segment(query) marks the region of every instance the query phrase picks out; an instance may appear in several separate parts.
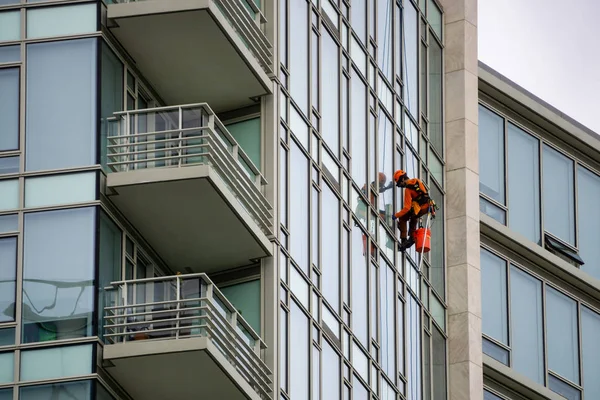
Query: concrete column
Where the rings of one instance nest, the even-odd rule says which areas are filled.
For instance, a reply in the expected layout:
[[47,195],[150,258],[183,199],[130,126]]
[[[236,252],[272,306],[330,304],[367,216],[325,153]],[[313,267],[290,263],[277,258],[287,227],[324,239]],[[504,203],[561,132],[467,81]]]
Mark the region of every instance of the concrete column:
[[446,157],[446,214],[448,320],[449,400],[483,400],[482,342],[481,333],[481,302],[479,210],[478,131],[477,0],[441,0],[444,11],[445,67],[445,135]]

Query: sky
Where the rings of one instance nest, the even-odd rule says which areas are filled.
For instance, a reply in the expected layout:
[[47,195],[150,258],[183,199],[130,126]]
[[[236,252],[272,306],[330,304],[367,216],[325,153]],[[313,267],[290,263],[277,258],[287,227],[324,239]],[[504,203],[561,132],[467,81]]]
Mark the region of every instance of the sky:
[[479,60],[582,124],[600,134],[600,25],[597,20],[600,15],[600,0],[478,0],[478,44]]

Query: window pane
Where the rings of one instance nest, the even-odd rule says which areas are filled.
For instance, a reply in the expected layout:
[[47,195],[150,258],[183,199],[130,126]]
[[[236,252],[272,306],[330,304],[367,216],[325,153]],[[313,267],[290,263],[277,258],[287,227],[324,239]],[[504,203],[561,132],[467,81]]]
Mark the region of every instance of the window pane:
[[96,161],[95,147],[96,127],[96,49],[97,39],[82,39],[76,40],[30,44],[27,48],[28,59],[27,72],[26,167],[27,171],[64,168],[93,165]]
[[596,399],[600,398],[600,379],[597,378],[600,376],[600,342],[598,338],[600,334],[600,315],[585,307],[581,307],[582,342],[583,372],[583,386],[586,399]]
[[221,291],[232,304],[240,313],[245,321],[260,335],[261,331],[260,320],[261,322],[261,281],[257,279],[255,280],[221,288],[220,289]]
[[539,141],[532,136],[511,124],[508,125],[508,166],[509,200],[509,224],[510,228],[536,243],[540,243],[540,209],[539,186]]
[[18,173],[19,171],[19,162],[20,158],[19,156],[16,156],[12,157],[4,157],[0,158],[0,174],[11,174]]
[[443,72],[442,63],[442,48],[435,40],[431,39],[429,50],[429,132],[431,143],[435,147],[439,154],[443,154],[443,127],[442,114],[443,110],[442,91],[442,76]]
[[[445,297],[445,287],[444,264],[445,260],[444,249],[444,207],[441,207],[436,213],[436,225],[435,229],[432,229],[431,236],[432,245],[431,256],[430,281],[433,287],[441,297],[443,300]],[[435,184],[432,184],[430,190],[431,195],[437,205],[443,205],[444,201],[442,193]]]
[[261,119],[259,117],[232,124],[226,125],[227,130],[228,130],[256,167],[260,170],[261,168]]
[[518,372],[543,385],[544,381],[544,361],[542,332],[543,326],[542,315],[541,282],[530,275],[511,265],[511,294],[512,348],[513,368]]
[[[600,177],[582,167],[578,167],[578,186],[579,234],[578,236],[579,254],[585,263],[580,269],[600,280],[600,247],[598,244],[597,232],[600,225],[600,208],[598,207],[597,200],[600,196]],[[597,393],[600,397],[600,392]]]
[[322,105],[322,114],[321,133],[327,145],[334,155],[339,159],[339,116],[340,112],[339,99],[339,71],[340,67],[338,47],[336,43],[326,29],[322,29],[322,55],[321,74],[322,94],[323,98]]
[[366,182],[366,159],[367,119],[366,115],[367,111],[367,102],[366,98],[367,92],[366,86],[360,78],[358,73],[352,67],[351,74],[351,119],[350,123],[351,135],[352,170],[351,172],[353,180],[361,186]]
[[306,399],[309,398],[309,341],[309,324],[308,319],[301,309],[292,301],[291,309],[290,338],[290,358],[289,362],[290,374],[290,398]]
[[395,312],[394,308],[396,295],[396,291],[394,290],[395,274],[391,266],[386,262],[382,262],[380,268],[380,284],[378,289],[380,298],[380,321],[381,353],[381,365],[383,370],[392,381],[396,375],[395,342],[395,319],[394,321]]
[[559,394],[563,397],[568,400],[579,400],[581,397],[581,392],[577,389],[571,386],[557,378],[549,374],[548,378],[549,380],[548,385],[550,389]]
[[506,224],[506,212],[497,206],[486,200],[480,196],[479,203],[480,207],[480,211],[482,212],[504,225]]
[[404,69],[403,71],[404,91],[403,95],[404,101],[414,118],[419,119],[418,108],[418,45],[419,41],[418,36],[418,15],[417,11],[411,2],[406,2],[404,9],[404,31],[405,39],[403,44],[405,45],[405,52],[403,65]]
[[14,150],[19,148],[18,137],[19,139],[19,95],[20,91],[19,84],[19,68],[9,68],[7,69],[0,69],[0,151]]
[[570,244],[575,245],[574,200],[574,180],[573,161],[564,156],[548,146],[544,144],[543,151],[543,185],[544,217],[544,229],[550,233]]
[[11,388],[7,389],[4,389],[0,390],[0,400],[12,400],[13,398],[13,389]]
[[[394,213],[393,204],[393,190],[394,186],[391,174],[393,170],[393,160],[392,156],[394,147],[393,146],[394,129],[393,124],[384,113],[380,112],[378,126],[378,148],[379,172],[385,174],[385,181],[379,181],[379,211],[384,220],[388,221],[394,226],[390,217]],[[390,186],[387,189],[388,182]]]
[[479,153],[480,191],[501,204],[505,204],[505,183],[504,150],[504,119],[481,105],[479,107]]
[[443,399],[447,398],[446,393],[447,389],[446,380],[446,340],[440,331],[434,327],[432,336],[433,350],[432,354],[433,358],[433,388],[434,392],[433,399]]
[[123,111],[123,65],[107,44],[103,40],[102,44],[101,69],[101,158],[102,165],[106,167],[107,138],[109,131],[114,126],[108,124],[106,119],[112,117],[114,112]]
[[58,205],[94,201],[96,198],[96,172],[85,172],[87,173],[65,174],[30,178],[26,178],[25,183],[25,207],[37,207]]
[[61,378],[88,374],[92,373],[92,354],[94,347],[92,344],[85,345],[58,347],[35,350],[22,351],[21,356],[21,367],[20,378],[25,381]]
[[290,8],[289,13],[291,17],[289,20],[290,43],[292,43],[292,51],[290,51],[290,91],[293,99],[306,116],[311,115],[308,111],[308,86],[309,88],[308,75],[309,67],[308,62],[309,58],[308,53],[309,22],[308,13],[308,5],[306,0],[290,0],[289,5]]
[[40,400],[44,399],[61,400],[71,400],[75,399],[82,400],[91,400],[92,381],[79,381],[75,382],[59,383],[48,385],[21,387],[20,390],[20,400]]
[[102,384],[98,383],[96,383],[96,400],[113,400],[115,399]]
[[9,322],[15,320],[15,302],[16,280],[17,256],[17,237],[6,238],[0,239],[0,322]]
[[352,253],[351,256],[352,264],[351,268],[352,320],[352,328],[353,332],[362,344],[368,347],[368,333],[367,294],[367,265],[368,255],[366,249],[367,238],[363,231],[357,227],[353,227],[351,234],[352,238],[351,249]]
[[23,342],[45,341],[88,336],[92,334],[92,316],[94,308],[94,256],[95,208],[83,208],[25,214],[24,227],[24,246],[23,321],[25,325],[23,331]]
[[41,7],[28,9],[27,14],[27,38],[33,38],[55,36],[65,36],[93,32],[97,30],[97,21],[96,14],[97,6],[94,2],[80,5],[53,7]]
[[309,240],[308,236],[309,224],[309,212],[308,208],[309,202],[309,166],[308,159],[293,140],[291,145],[290,162],[291,167],[290,175],[292,184],[290,186],[290,210],[294,210],[290,214],[290,230],[291,254],[295,261],[304,272],[308,275],[309,268]]
[[103,313],[104,307],[117,305],[112,293],[106,292],[104,288],[112,282],[120,280],[121,276],[122,233],[118,226],[103,212],[101,212],[100,221],[99,277],[99,313],[98,317],[99,329],[99,334],[102,339],[103,335],[103,328],[104,322]]
[[12,215],[6,215],[0,216],[0,233],[2,233],[18,231],[18,215],[14,214]]
[[484,390],[484,400],[503,400],[503,399],[490,392],[486,390]]
[[19,44],[14,46],[8,46],[0,47],[0,63],[4,63],[19,62],[21,58],[20,49]]
[[354,2],[350,8],[351,14],[352,28],[356,34],[363,44],[367,45],[367,40],[366,17],[367,13],[366,10],[367,0],[358,0]]
[[20,11],[14,11],[0,12],[0,41],[14,41],[20,39]]
[[0,346],[7,346],[14,345],[15,343],[15,328],[3,328],[5,329],[0,329]]
[[579,358],[577,310],[577,303],[573,300],[553,289],[548,287],[546,293],[546,304],[548,363],[549,369],[577,384],[579,383]]
[[441,38],[442,36],[442,19],[441,12],[433,0],[429,0],[427,8],[427,18],[432,28],[437,35]]
[[329,344],[326,340],[323,340],[323,376],[322,380],[323,394],[322,399],[340,399],[340,357]]
[[392,59],[392,19],[393,13],[392,9],[394,2],[390,0],[381,0],[376,2],[377,4],[377,55],[378,65],[381,70],[389,82],[393,82],[392,73],[393,66]]
[[420,308],[417,302],[412,295],[408,296],[407,310],[409,322],[407,337],[408,361],[408,371],[407,375],[408,379],[408,398],[413,399],[421,399],[421,358],[420,354],[421,344],[421,338],[420,334],[421,330],[421,319]]
[[482,332],[504,344],[508,345],[508,328],[507,305],[507,273],[505,261],[484,249],[481,249],[482,313],[483,318],[482,323]]
[[322,290],[325,298],[332,307],[335,312],[339,314],[340,292],[340,259],[339,255],[340,241],[340,230],[339,201],[337,197],[328,185],[324,184],[322,195],[322,220],[321,225],[323,234],[321,236],[322,262]]
[[12,179],[8,180],[0,180],[0,211],[8,210],[17,209],[19,204],[19,181],[16,179]]
[[10,383],[14,381],[14,352],[6,352],[4,353],[0,353],[0,384]]
[[495,343],[483,337],[482,343],[482,347],[483,353],[508,366],[509,364],[509,354],[507,350],[501,347]]

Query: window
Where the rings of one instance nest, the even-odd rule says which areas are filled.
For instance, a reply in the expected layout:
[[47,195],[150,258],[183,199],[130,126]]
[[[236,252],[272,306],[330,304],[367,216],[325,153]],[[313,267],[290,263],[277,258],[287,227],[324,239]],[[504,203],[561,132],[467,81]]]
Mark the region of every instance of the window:
[[578,227],[579,231],[578,239],[579,249],[579,254],[585,263],[581,269],[596,278],[600,280],[600,247],[598,244],[597,234],[600,223],[600,209],[597,204],[597,199],[600,198],[600,177],[587,169],[579,166],[577,170],[578,207],[579,213]]
[[85,4],[53,7],[39,7],[28,9],[27,14],[27,38],[35,38],[55,36],[65,36],[93,32],[97,30],[97,19],[96,14],[97,6],[94,2]]
[[309,336],[309,320],[299,306],[292,300],[290,318],[291,318],[290,325],[290,354],[289,367],[290,389],[289,393],[291,398],[305,399],[309,398],[309,355],[310,351]]
[[407,374],[408,380],[407,397],[413,399],[421,399],[421,374],[422,370],[420,348],[421,350],[421,311],[419,305],[413,296],[409,293],[407,306],[408,322],[407,332],[408,370]]
[[20,379],[24,381],[51,379],[84,375],[92,373],[92,354],[94,350],[94,346],[90,344],[84,345],[56,347],[22,351],[20,367],[21,368]]
[[547,145],[543,145],[543,190],[544,212],[544,229],[569,244],[575,245],[575,218],[574,195],[574,162]]
[[503,205],[505,204],[505,186],[504,147],[504,119],[481,105],[479,107],[479,150],[480,192],[485,195]]
[[367,262],[368,258],[367,247],[367,238],[366,233],[356,226],[352,229],[351,236],[351,261],[352,259],[351,272],[352,318],[352,331],[364,346],[368,348],[368,326],[367,287],[368,282],[367,277]]
[[340,289],[339,285],[340,277],[340,263],[339,250],[341,241],[340,233],[339,201],[335,193],[324,183],[322,193],[323,205],[321,226],[322,230],[321,240],[322,260],[321,270],[322,272],[322,290],[325,298],[334,311],[339,314],[340,294]]
[[[0,355],[0,384],[10,383],[14,381],[14,352],[2,352]],[[0,393],[0,400],[2,397]]]
[[[12,11],[0,12],[0,42],[5,41],[15,41],[20,39],[21,35],[20,36],[21,29],[20,27],[21,15],[20,11]],[[0,6],[2,3],[0,0]]]
[[1,238],[0,241],[0,322],[10,322],[15,320],[15,304],[16,282],[17,254],[17,237]]
[[15,150],[19,148],[19,107],[20,101],[19,68],[8,68],[4,69],[0,69],[0,151]]
[[19,172],[20,167],[19,163],[20,163],[20,156],[14,156],[12,157],[4,157],[0,158],[0,175],[5,174],[14,174]]
[[289,3],[290,10],[289,29],[290,36],[289,40],[292,45],[292,50],[289,54],[290,60],[290,91],[292,97],[301,110],[306,116],[310,115],[308,107],[309,100],[308,95],[308,90],[309,84],[308,79],[309,63],[308,48],[309,26],[308,5],[306,0],[290,0]]
[[7,180],[0,180],[0,211],[3,211],[17,209],[19,206],[19,179],[9,179]]
[[382,1],[378,1],[377,4],[377,54],[378,65],[381,70],[389,82],[393,82],[392,71],[393,71],[392,50],[392,22],[393,12],[392,8],[395,3],[391,0],[386,0]]
[[97,172],[84,172],[86,173],[65,174],[26,178],[25,181],[25,207],[38,207],[87,202],[95,200],[97,187],[96,180]]
[[13,46],[6,46],[0,47],[0,63],[6,63],[19,62],[21,58],[20,47],[18,44]]
[[322,27],[322,43],[323,49],[322,53],[321,76],[322,94],[323,98],[322,105],[322,116],[321,133],[324,140],[327,145],[336,158],[339,158],[339,117],[340,113],[339,98],[340,87],[339,82],[339,73],[340,67],[338,46],[326,29]]
[[419,41],[418,36],[418,13],[411,1],[407,2],[404,8],[404,39],[403,43],[405,52],[403,63],[404,98],[409,111],[415,119],[419,119],[418,110],[418,45]]
[[597,340],[600,333],[600,315],[586,307],[581,307],[582,342],[583,386],[586,399],[595,399],[600,398],[600,379],[597,378],[600,376],[600,341]]
[[508,346],[508,323],[507,300],[507,272],[506,261],[498,257],[486,250],[481,249],[482,315],[482,332],[486,335]]
[[94,309],[95,207],[32,213],[28,213],[24,215],[23,304],[23,342],[31,342],[90,336],[92,332],[92,316]]
[[20,387],[20,400],[26,400],[52,399],[55,400],[70,400],[74,399],[83,400],[92,400],[92,381],[81,381],[58,383],[46,385]]
[[227,130],[228,130],[243,150],[248,156],[257,169],[261,170],[261,121],[260,117],[258,117],[226,125]]
[[549,369],[576,384],[579,384],[579,348],[577,312],[577,303],[573,300],[552,288],[548,287],[546,291],[547,340],[548,354],[548,365]]
[[350,120],[352,155],[352,177],[355,182],[362,186],[366,181],[366,167],[367,119],[366,115],[367,111],[367,91],[366,86],[354,68],[351,68],[351,122]]
[[220,288],[221,291],[225,296],[229,300],[242,316],[247,323],[260,335],[261,329],[261,283],[259,278],[251,281],[236,284]]
[[290,214],[290,229],[291,253],[293,258],[300,268],[307,274],[309,269],[309,213],[308,206],[310,201],[309,188],[309,164],[306,156],[293,140],[291,143],[290,164],[294,166],[291,169],[291,182],[294,182],[290,186],[290,210],[294,210]]
[[[430,38],[429,57],[429,132],[431,143],[439,154],[443,154],[443,100],[442,96],[443,92],[442,78],[443,74],[442,51],[441,47],[435,39]],[[480,119],[479,132],[482,130]],[[481,144],[481,135],[480,142]]]
[[110,133],[112,135],[117,133],[109,131],[111,129],[116,129],[116,122],[114,125],[107,121],[107,118],[111,118],[115,112],[123,111],[123,64],[117,57],[106,43],[102,41],[101,50],[102,48],[101,63],[101,129],[100,133],[101,139],[101,164],[106,167],[107,160],[106,156],[107,148],[107,137]]
[[39,43],[27,45],[27,92],[26,135],[26,170],[31,171],[75,167],[92,165],[96,163],[96,55],[97,39],[81,39],[65,41]]
[[100,217],[99,281],[99,292],[98,323],[99,334],[102,339],[104,328],[104,308],[108,306],[114,306],[113,301],[112,294],[104,289],[112,282],[119,281],[121,277],[122,267],[122,233],[118,226],[114,223],[106,213],[102,211]]
[[11,388],[7,388],[9,389],[0,389],[0,400],[12,400],[13,398],[13,389]]

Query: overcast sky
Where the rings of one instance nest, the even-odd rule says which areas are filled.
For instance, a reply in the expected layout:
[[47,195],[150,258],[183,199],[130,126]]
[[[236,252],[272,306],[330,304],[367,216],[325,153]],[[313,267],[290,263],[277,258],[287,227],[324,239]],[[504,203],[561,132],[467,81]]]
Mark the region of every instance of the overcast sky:
[[600,134],[600,26],[598,22],[600,15],[600,0],[478,0],[479,59],[483,62],[542,99],[596,132]]

